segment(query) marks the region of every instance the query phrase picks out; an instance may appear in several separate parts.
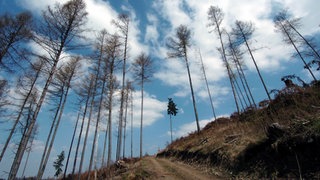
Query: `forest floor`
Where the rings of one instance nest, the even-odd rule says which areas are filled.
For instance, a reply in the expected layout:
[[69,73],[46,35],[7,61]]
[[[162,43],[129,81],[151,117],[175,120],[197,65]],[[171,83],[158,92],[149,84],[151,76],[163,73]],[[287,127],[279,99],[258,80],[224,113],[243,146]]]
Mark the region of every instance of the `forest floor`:
[[185,180],[196,180],[223,179],[227,178],[218,175],[214,175],[202,169],[197,168],[184,163],[164,158],[157,158],[153,156],[148,156],[132,164],[125,164],[125,170],[121,173],[117,174],[113,179],[155,179],[180,180],[178,179]]

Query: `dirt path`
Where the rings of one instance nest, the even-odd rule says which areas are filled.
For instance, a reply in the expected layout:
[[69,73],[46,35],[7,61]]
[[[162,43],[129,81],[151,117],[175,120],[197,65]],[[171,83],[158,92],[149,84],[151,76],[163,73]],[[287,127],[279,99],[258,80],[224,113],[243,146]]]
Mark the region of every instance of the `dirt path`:
[[151,157],[147,157],[145,158],[144,158],[142,163],[145,170],[151,174],[150,179],[165,179],[180,180],[178,179],[185,180],[206,180],[219,179],[223,179],[218,177],[208,175],[188,165],[178,162],[173,162],[167,159]]

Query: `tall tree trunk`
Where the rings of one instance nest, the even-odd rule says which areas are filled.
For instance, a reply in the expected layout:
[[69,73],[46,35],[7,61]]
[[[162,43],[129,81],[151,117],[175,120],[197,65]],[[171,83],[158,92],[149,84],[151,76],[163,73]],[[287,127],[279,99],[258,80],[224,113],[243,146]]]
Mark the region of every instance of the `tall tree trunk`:
[[[44,163],[42,165],[40,173],[38,173],[38,179],[41,179],[42,177],[51,152],[56,135],[59,127],[59,125],[61,121],[62,115],[64,111],[65,105],[67,101],[68,93],[69,93],[70,85],[74,72],[74,70],[70,75],[68,81],[62,86],[67,87],[63,95],[62,93],[63,101],[61,105],[61,109],[59,105],[59,108],[60,110],[56,125],[55,126],[54,132],[52,137],[51,140],[49,148],[47,154],[46,152],[46,157]],[[64,91],[64,88],[62,88],[62,91]]]
[[121,149],[122,139],[123,114],[124,100],[124,92],[126,77],[125,79],[126,73],[126,68],[127,50],[128,32],[128,25],[129,25],[128,23],[126,29],[125,34],[125,42],[123,62],[122,77],[122,86],[121,93],[120,104],[119,121],[118,130],[117,145],[116,156],[116,160],[119,160],[120,158]]
[[[79,174],[81,174],[85,151],[86,147],[87,139],[89,131],[91,120],[92,115],[93,113],[93,109],[95,105],[95,99],[97,92],[99,76],[100,76],[100,70],[101,66],[102,56],[103,42],[100,48],[100,53],[98,61],[98,66],[96,72],[96,73],[94,76],[94,85],[93,90],[92,97],[90,105],[91,105],[90,108],[88,124],[84,141],[83,149],[81,157],[80,165],[79,170]],[[92,164],[94,152],[93,148],[95,148],[95,143],[93,140],[93,146],[90,161],[89,168],[89,172],[90,172],[92,168]],[[95,133],[94,141],[96,138],[98,129],[97,131],[97,129],[99,125],[99,119],[97,119]],[[90,176],[88,176],[88,179],[90,179]],[[80,176],[79,175],[79,180],[80,180]]]
[[222,54],[222,58],[225,64],[227,69],[228,75],[232,90],[238,114],[240,114],[240,109],[238,103],[236,94],[235,89],[235,87],[232,79],[233,77],[232,75],[230,66],[227,60],[224,44],[222,38],[222,34],[220,28],[220,27],[217,22],[216,25],[217,23],[217,29],[220,41]]
[[89,131],[92,118],[93,111],[94,105],[95,104],[94,101],[95,97],[96,85],[97,81],[96,80],[96,76],[95,79],[93,83],[94,85],[93,92],[91,98],[90,108],[88,120],[86,132],[85,134],[83,146],[81,154],[81,157],[79,169],[78,175],[79,173],[78,180],[80,180],[82,169],[86,147]]
[[40,111],[42,104],[43,103],[46,96],[46,94],[50,85],[57,66],[58,61],[62,52],[62,48],[64,47],[61,47],[59,52],[56,57],[52,67],[50,71],[49,76],[46,82],[39,100],[29,126],[25,136],[22,137],[17,151],[13,162],[11,168],[8,178],[10,180],[14,180],[18,171],[21,161],[22,157],[23,157],[25,149],[26,149],[27,143],[35,125],[37,118],[38,115]]
[[[79,133],[77,145],[76,150],[74,161],[72,173],[73,176],[75,174],[75,170],[77,161],[78,155],[80,144],[81,139],[84,125],[85,120],[87,112],[87,109],[89,105],[89,101],[91,96],[91,91],[94,89],[90,88],[89,87],[88,93],[86,98],[85,107],[84,109],[82,121]],[[90,82],[90,87],[92,87],[93,81],[93,79],[91,79]],[[81,102],[80,105],[81,107]]]
[[103,153],[101,161],[101,166],[104,167],[105,165],[105,160],[106,152],[105,154],[106,150],[107,143],[108,133],[108,129],[109,123],[108,125],[108,120],[106,120],[106,127],[104,141],[103,149]]
[[237,54],[236,48],[231,40],[231,38],[229,34],[227,33],[229,41],[229,47],[231,52],[232,58],[234,61],[235,66],[239,75],[239,77],[241,81],[242,86],[245,92],[247,98],[250,105],[250,106],[254,105],[252,106],[256,107],[256,104],[253,97],[249,86],[245,76],[244,72],[242,68],[242,66],[240,62],[240,57],[238,56],[239,52]]
[[124,131],[123,136],[123,156],[121,157],[125,158],[125,152],[126,136],[126,131],[127,121],[127,117],[128,101],[128,86],[127,84],[125,99],[125,103],[126,103],[125,107],[125,111],[124,124],[123,133]]
[[41,70],[41,68],[38,69],[40,70],[37,70],[35,77],[31,85],[30,89],[25,98],[20,108],[18,116],[15,121],[8,137],[5,143],[1,153],[0,156],[0,163],[2,159],[6,150],[13,135],[15,131],[16,127],[19,122],[26,104],[30,96],[31,95],[34,88],[36,82],[39,77]]
[[295,44],[293,40],[289,34],[287,30],[283,24],[281,22],[281,27],[282,27],[290,42],[298,54],[300,58],[309,72],[312,77],[314,81],[318,81],[317,80],[315,76],[308,65],[304,59],[302,55]]
[[112,111],[113,95],[113,89],[111,90],[110,91],[108,102],[109,106],[108,115],[108,130],[107,128],[108,134],[108,150],[107,163],[107,167],[110,167],[111,166],[111,162],[112,146]]
[[131,158],[133,158],[133,92],[131,89],[130,94],[131,109],[130,116],[131,114],[131,128],[130,126],[131,130]]
[[[104,79],[103,81],[100,97],[98,111],[96,123],[94,136],[92,148],[89,167],[89,172],[91,172],[93,159],[94,158],[94,154],[96,149],[97,137],[99,127],[99,123],[101,119],[101,112],[104,95],[106,81]],[[88,178],[89,180],[89,175]],[[95,170],[96,172],[96,169]]]
[[269,92],[263,79],[259,69],[257,65],[256,61],[253,55],[250,47],[248,43],[247,38],[244,34],[242,29],[241,26],[238,25],[238,27],[242,35],[243,39],[244,40],[248,51],[254,64],[258,74],[261,82],[263,85],[265,91],[268,97],[269,101],[271,101],[272,100],[270,96]]
[[78,125],[78,123],[80,118],[80,114],[82,107],[81,109],[81,105],[80,104],[78,114],[76,122],[74,129],[73,136],[72,134],[72,139],[70,145],[68,154],[67,158],[64,172],[63,177],[64,180],[66,177],[66,175],[68,167],[70,157],[72,149],[75,136]]
[[288,21],[286,21],[293,30],[303,39],[306,44],[310,47],[313,52],[317,57],[320,61],[320,56],[319,54],[315,49],[309,42],[296,28]]
[[173,140],[172,135],[172,115],[170,113],[170,124],[171,138],[171,144]]
[[113,96],[115,87],[116,79],[115,79],[113,74],[114,72],[114,59],[113,59],[110,65],[109,83],[109,88],[108,105],[109,106],[108,113],[108,125],[107,129],[108,133],[108,152],[107,161],[107,165],[108,169],[111,165],[111,161],[112,147],[112,114],[113,100]]
[[187,48],[184,44],[184,56],[187,69],[188,74],[189,82],[192,98],[193,105],[195,117],[196,119],[197,130],[198,134],[200,132],[200,128],[198,114],[196,106],[196,104],[193,88],[191,77],[189,66],[187,55]]
[[[200,58],[201,66],[203,73],[206,85],[209,98],[213,114],[213,115],[216,121],[216,119],[217,119],[213,103],[211,93],[209,87],[207,78],[204,65],[203,63],[202,56],[199,48],[199,52]],[[171,116],[170,114],[170,118],[171,120]],[[171,135],[172,137],[172,133],[171,131]],[[171,140],[172,142],[172,138],[171,136]]]
[[142,75],[141,82],[141,117],[140,121],[141,119],[140,124],[140,159],[142,158],[143,154],[143,144],[142,146],[143,142],[143,105],[144,91],[143,93],[144,89],[144,79]]
[[63,91],[60,95],[59,104],[58,102],[58,107],[56,109],[55,115],[53,120],[51,124],[50,130],[46,140],[45,149],[44,147],[43,153],[41,158],[39,167],[37,175],[38,176],[37,179],[41,179],[41,177],[39,177],[41,173],[41,171],[44,171],[43,166],[47,152],[50,141],[51,136],[52,138],[52,133],[56,124],[58,115],[59,115],[60,108],[62,104],[64,96],[63,95]]
[[[31,138],[29,144],[30,142],[30,146],[28,150],[27,148],[27,153],[28,151],[26,161],[23,169],[22,176],[23,178],[25,173],[25,172],[29,159],[30,154],[32,149],[34,138],[35,140],[36,129],[36,127],[33,132],[33,136]],[[34,102],[31,102],[28,109],[29,109],[29,111],[26,123],[26,128],[24,130],[23,136],[24,136],[26,131],[31,117],[32,111],[32,106]]]

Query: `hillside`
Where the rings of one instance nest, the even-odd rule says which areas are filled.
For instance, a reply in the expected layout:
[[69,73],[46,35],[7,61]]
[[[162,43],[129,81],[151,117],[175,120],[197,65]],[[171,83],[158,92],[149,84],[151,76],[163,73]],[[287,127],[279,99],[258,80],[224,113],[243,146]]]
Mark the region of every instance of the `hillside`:
[[191,164],[202,167],[214,174],[218,174],[222,172],[236,178],[320,178],[320,154],[318,153],[320,148],[320,93],[319,82],[306,87],[302,87],[292,84],[277,92],[272,102],[264,102],[264,107],[254,108],[249,109],[239,115],[235,112],[230,118],[220,118],[215,121],[210,123],[198,133],[193,133],[179,139],[168,145],[166,149],[159,153],[157,157],[173,158]]

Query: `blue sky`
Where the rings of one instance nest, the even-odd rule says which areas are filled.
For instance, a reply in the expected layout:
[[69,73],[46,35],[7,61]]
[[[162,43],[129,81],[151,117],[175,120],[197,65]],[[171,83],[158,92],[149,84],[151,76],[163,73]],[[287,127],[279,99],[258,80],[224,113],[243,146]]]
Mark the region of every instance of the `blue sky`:
[[[295,17],[301,17],[301,25],[300,32],[306,36],[312,36],[319,35],[319,20],[320,14],[318,0],[306,0],[298,2],[290,0],[216,0],[212,1],[198,0],[115,0],[109,1],[97,0],[86,0],[88,15],[87,27],[96,32],[104,28],[113,33],[115,29],[110,22],[117,17],[118,13],[126,13],[130,15],[131,19],[129,30],[129,65],[142,50],[151,56],[154,63],[155,71],[151,82],[147,83],[145,89],[144,131],[143,148],[144,153],[153,154],[164,147],[170,141],[169,124],[169,118],[166,112],[167,98],[171,97],[178,106],[179,110],[177,116],[173,118],[174,139],[183,136],[196,129],[187,73],[184,62],[178,59],[166,59],[165,38],[174,35],[175,28],[182,24],[187,25],[192,31],[192,46],[188,53],[200,123],[202,127],[213,119],[211,108],[204,80],[200,70],[198,51],[200,48],[205,66],[217,116],[227,116],[236,110],[227,74],[216,48],[219,47],[219,41],[214,33],[209,33],[207,12],[210,5],[217,5],[226,13],[222,26],[229,31],[236,20],[251,21],[256,25],[252,40],[251,45],[258,49],[254,53],[258,65],[269,89],[280,89],[284,86],[280,80],[283,75],[296,74],[306,81],[310,81],[310,77],[299,60],[291,56],[293,49],[289,46],[284,45],[280,34],[276,33],[272,21],[272,15],[282,8],[288,8]],[[67,153],[76,117],[74,99],[70,97],[54,146],[44,177],[54,176],[52,163],[63,149]],[[36,139],[26,172],[25,176],[35,176],[39,163],[39,157],[42,152],[49,127],[49,123],[51,115],[47,110],[50,106],[45,106],[42,110],[37,121],[39,125],[39,134]],[[25,10],[31,11],[35,17],[39,18],[42,10],[56,2],[63,3],[67,0],[0,0],[0,13],[8,12],[15,13]],[[247,77],[256,102],[267,98],[258,77],[252,61],[248,56],[244,56]],[[139,149],[140,101],[140,87],[136,85],[134,95],[134,155],[138,157]],[[5,159],[0,163],[0,177],[6,177],[11,165],[14,147],[12,143],[11,150],[7,151]],[[0,147],[1,149],[8,133],[7,129],[11,127],[11,123],[5,123],[0,126]],[[102,150],[102,140],[104,136],[103,127],[100,134],[98,155]],[[127,157],[130,152],[130,134],[128,131],[127,142]],[[89,160],[91,143],[89,143],[86,153],[86,165]],[[94,39],[96,33],[88,33],[87,37]],[[116,142],[116,132],[114,131],[113,142]],[[94,132],[92,127],[90,139]],[[18,142],[17,135],[14,142]],[[315,74],[319,79],[319,73]],[[35,46],[30,46],[35,50]]]

